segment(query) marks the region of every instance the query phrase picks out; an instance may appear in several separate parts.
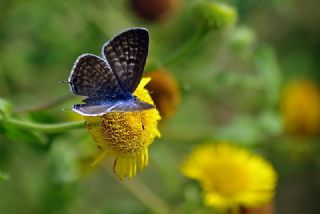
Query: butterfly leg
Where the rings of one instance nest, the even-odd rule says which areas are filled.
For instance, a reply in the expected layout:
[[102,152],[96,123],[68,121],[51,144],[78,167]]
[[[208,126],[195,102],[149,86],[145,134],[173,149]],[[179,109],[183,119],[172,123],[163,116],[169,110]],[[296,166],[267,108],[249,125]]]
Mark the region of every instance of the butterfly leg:
[[92,129],[97,127],[100,126],[101,123],[99,122],[91,122],[85,121],[85,125],[88,129]]
[[117,158],[116,158],[113,165],[113,171],[115,175],[116,173],[115,169],[117,162]]
[[142,115],[140,111],[139,114],[140,112],[140,117],[142,130],[146,129],[145,128],[142,118]]

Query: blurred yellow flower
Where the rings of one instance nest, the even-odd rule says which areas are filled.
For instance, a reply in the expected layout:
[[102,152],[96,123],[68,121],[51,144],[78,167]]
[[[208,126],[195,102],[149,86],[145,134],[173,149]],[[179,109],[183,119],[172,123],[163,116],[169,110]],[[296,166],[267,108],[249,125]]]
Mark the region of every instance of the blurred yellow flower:
[[284,124],[286,132],[294,134],[311,135],[318,133],[320,126],[320,95],[319,88],[312,81],[306,80],[296,80],[287,85],[282,96],[281,107]]
[[[157,127],[157,123],[161,118],[157,109],[152,109],[139,112],[113,112],[97,117],[85,117],[86,122],[87,120],[86,126],[94,141],[98,148],[102,150],[101,155],[92,163],[93,167],[103,160],[107,156],[115,156],[116,158],[114,165],[114,173],[121,179],[125,177],[131,178],[136,175],[137,171],[141,170],[148,165],[148,147],[153,141],[155,137],[160,137],[160,133]],[[153,104],[153,102],[148,92],[144,87],[150,80],[150,78],[143,78],[133,94],[143,101]]]
[[264,159],[261,156],[255,155],[244,149],[223,142],[218,144],[204,144],[195,149],[185,161],[182,166],[182,173],[188,177],[199,181],[204,191],[204,202],[207,206],[211,206],[221,210],[233,208],[248,207],[256,207],[264,204],[272,200],[276,184],[277,176],[275,171],[271,165]]
[[159,111],[162,118],[164,119],[168,118],[174,114],[178,105],[180,101],[180,93],[179,88],[177,82],[173,76],[167,71],[163,69],[159,69],[151,72],[146,73],[147,78],[148,77],[152,77],[150,83],[145,87],[151,92],[151,96],[154,101],[156,106]]

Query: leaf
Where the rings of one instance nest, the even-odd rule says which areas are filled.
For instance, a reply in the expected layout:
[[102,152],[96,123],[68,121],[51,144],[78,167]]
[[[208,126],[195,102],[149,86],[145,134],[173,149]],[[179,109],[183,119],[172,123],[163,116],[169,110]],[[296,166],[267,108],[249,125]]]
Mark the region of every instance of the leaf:
[[18,128],[14,126],[7,124],[2,124],[4,125],[0,126],[0,133],[2,133],[6,138],[11,140],[14,141],[22,141],[32,143],[37,143],[42,144],[46,143],[47,139],[46,140],[45,136],[40,133],[35,132]]
[[0,97],[0,119],[2,119],[1,117],[3,116],[7,116],[11,113],[12,109],[12,108],[11,104],[7,101],[1,98]]
[[0,171],[0,180],[9,180],[10,178],[10,177],[7,173]]

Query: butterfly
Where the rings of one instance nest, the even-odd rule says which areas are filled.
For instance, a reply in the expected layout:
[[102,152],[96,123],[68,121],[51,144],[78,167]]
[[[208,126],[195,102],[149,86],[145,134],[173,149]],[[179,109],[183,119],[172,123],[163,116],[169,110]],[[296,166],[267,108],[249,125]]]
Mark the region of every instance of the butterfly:
[[71,110],[85,116],[99,116],[111,112],[135,112],[154,108],[154,105],[139,100],[133,93],[141,80],[148,53],[149,39],[149,34],[147,30],[143,28],[132,28],[120,33],[107,42],[102,47],[102,58],[92,54],[83,54],[79,56],[74,64],[67,82],[69,83],[70,89],[74,94],[86,97],[81,104],[75,104]]

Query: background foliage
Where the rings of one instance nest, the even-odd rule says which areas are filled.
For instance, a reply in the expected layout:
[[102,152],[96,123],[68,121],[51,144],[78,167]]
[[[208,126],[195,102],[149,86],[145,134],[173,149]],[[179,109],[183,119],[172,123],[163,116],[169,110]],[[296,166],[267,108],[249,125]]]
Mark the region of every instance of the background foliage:
[[[72,112],[62,110],[80,99],[71,96],[67,85],[57,83],[67,78],[76,57],[83,53],[100,54],[100,46],[117,33],[129,27],[143,26],[149,29],[151,38],[150,49],[146,73],[160,67],[172,73],[178,82],[181,95],[181,101],[174,116],[162,122],[160,126],[162,138],[150,146],[150,166],[131,181],[119,181],[112,174],[112,160],[107,160],[105,166],[95,169],[89,167],[91,159],[98,153],[86,130],[75,130],[63,133],[45,133],[17,128],[1,122],[0,131],[0,209],[2,213],[134,213],[166,212],[173,209],[172,213],[212,213],[210,209],[203,207],[202,196],[197,184],[186,179],[178,172],[181,162],[194,146],[209,140],[227,140],[241,144],[263,155],[272,162],[279,175],[279,181],[275,201],[277,213],[316,213],[319,208],[320,187],[318,135],[306,136],[299,133],[289,134],[285,132],[280,109],[282,88],[292,79],[307,78],[313,80],[316,84],[320,81],[318,73],[319,63],[320,34],[319,0],[277,0],[268,1],[256,0],[228,0],[220,2],[229,5],[238,12],[238,21],[234,24],[222,13],[222,21],[208,27],[201,14],[206,12],[195,10],[200,1],[176,1],[176,11],[159,21],[150,21],[139,18],[126,0],[98,0],[42,1],[2,0],[0,6],[0,96],[11,103],[13,115],[22,120],[49,123],[73,120]],[[203,24],[211,29],[199,38]],[[1,111],[11,105],[1,100]],[[218,15],[209,19],[220,20]],[[42,106],[58,103],[49,108]]]

